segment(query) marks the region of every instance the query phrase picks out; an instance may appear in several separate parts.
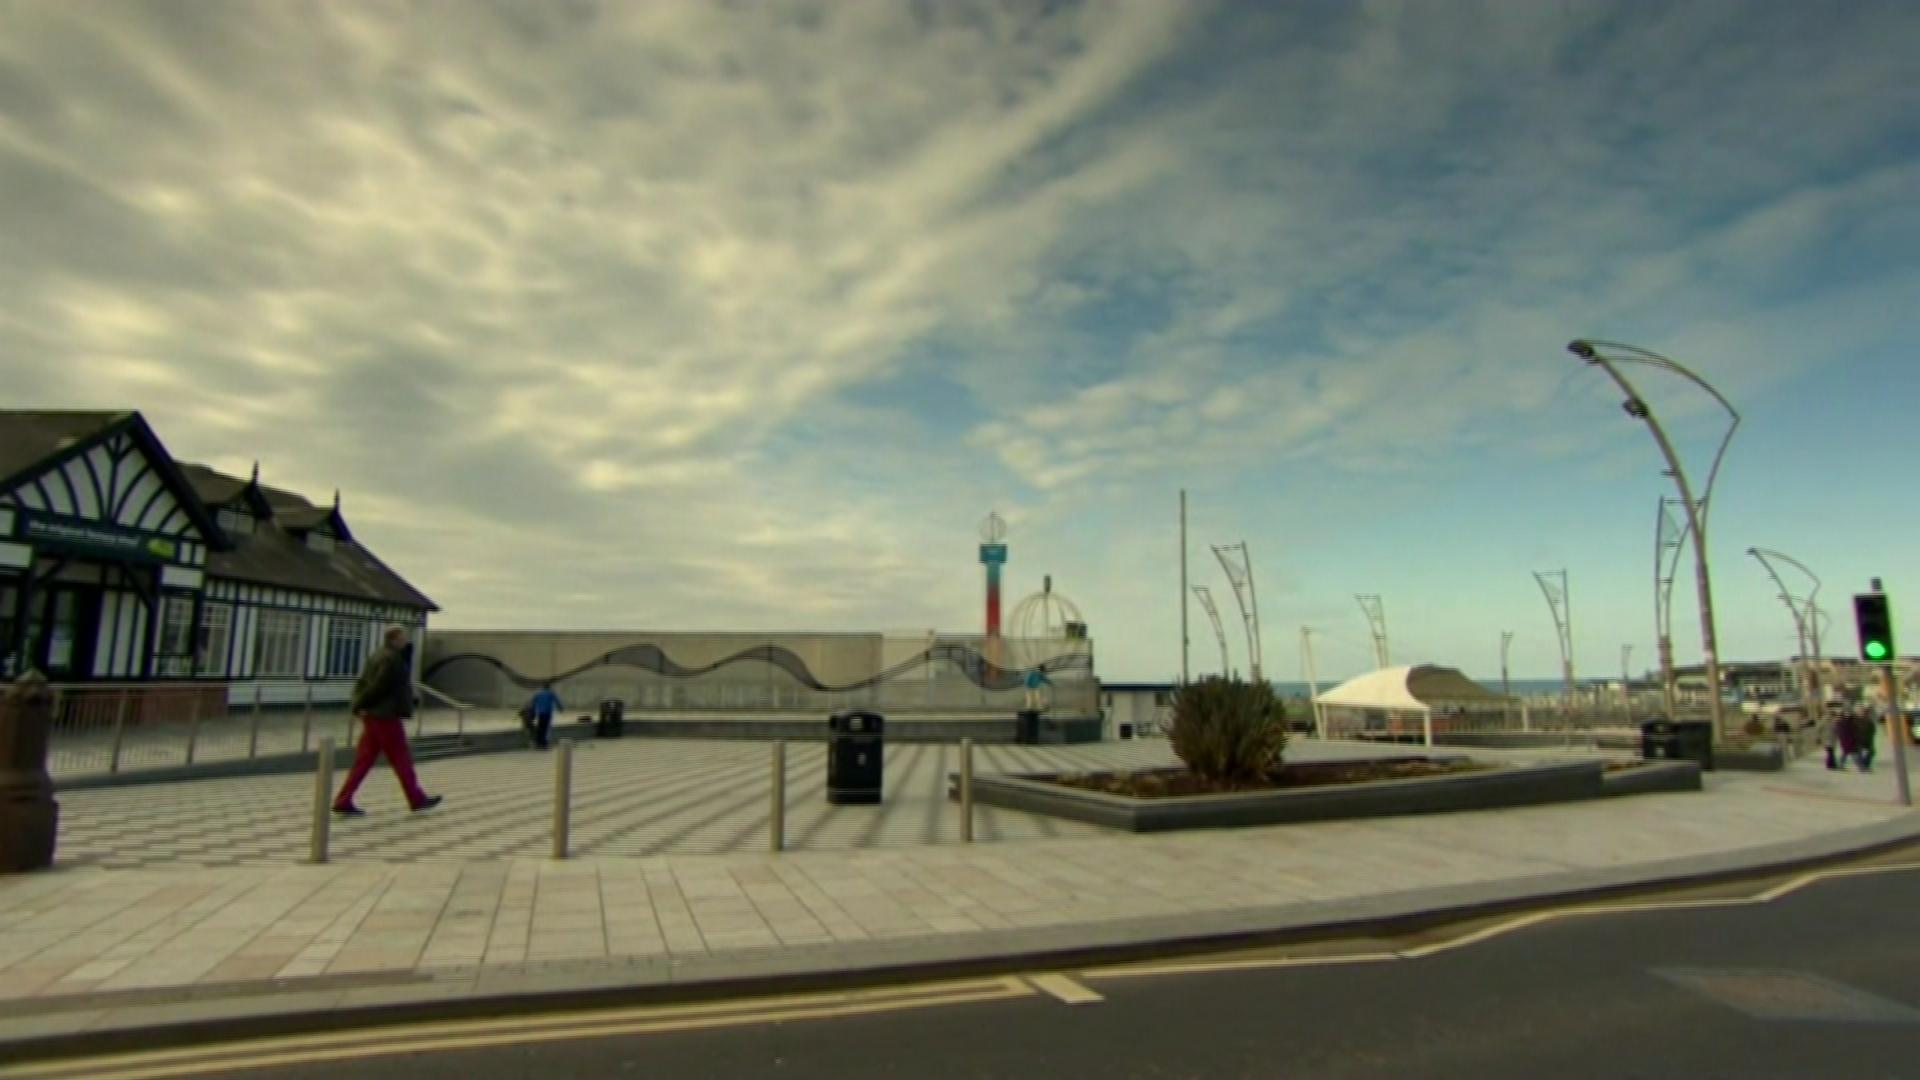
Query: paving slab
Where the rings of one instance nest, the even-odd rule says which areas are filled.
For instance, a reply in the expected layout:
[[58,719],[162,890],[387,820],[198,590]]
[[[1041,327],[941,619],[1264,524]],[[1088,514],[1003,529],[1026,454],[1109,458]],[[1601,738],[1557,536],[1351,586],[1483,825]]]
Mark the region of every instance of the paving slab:
[[[212,1031],[221,1022],[307,1024],[318,1010],[345,1024],[359,1007],[445,1009],[478,1003],[753,986],[786,980],[871,977],[880,972],[1151,947],[1332,927],[1735,872],[1836,855],[1920,836],[1920,816],[1893,805],[1891,773],[1832,773],[1806,761],[1778,774],[1709,774],[1705,790],[1493,811],[1143,836],[1081,827],[1051,835],[1005,816],[1000,840],[967,845],[926,836],[926,805],[913,806],[911,828],[884,843],[822,845],[775,855],[759,849],[592,855],[563,862],[523,856],[394,862],[346,856],[324,867],[268,859],[213,868],[190,856],[113,871],[89,863],[0,879],[0,997],[18,1008],[0,1028],[0,1045],[51,1047],[78,1034]],[[1057,768],[1065,753],[1140,761],[1165,748],[1125,743],[1119,748],[1026,748],[1005,760]],[[186,793],[189,809],[220,803],[218,794]],[[858,842],[868,831],[834,828],[819,833]],[[87,831],[97,806],[82,809],[76,830]],[[421,829],[457,828],[422,816]]]

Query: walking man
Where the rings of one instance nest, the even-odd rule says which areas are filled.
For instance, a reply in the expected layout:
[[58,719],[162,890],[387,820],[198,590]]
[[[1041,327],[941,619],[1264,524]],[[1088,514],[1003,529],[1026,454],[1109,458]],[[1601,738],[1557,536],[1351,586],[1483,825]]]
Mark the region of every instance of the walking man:
[[533,731],[535,748],[544,750],[549,748],[549,736],[555,712],[565,707],[549,683],[545,683],[535,694],[528,705],[533,715],[534,727]]
[[1874,706],[1868,705],[1863,708],[1857,719],[1856,735],[1857,757],[1860,772],[1870,772],[1875,755],[1877,734],[1879,724],[1877,716],[1878,711]]
[[412,678],[412,648],[406,629],[396,626],[386,630],[383,646],[369,658],[353,689],[349,708],[363,723],[356,759],[331,808],[336,815],[355,816],[365,814],[352,800],[378,757],[385,755],[397,778],[410,807],[417,812],[441,804],[443,796],[427,796],[417,780],[405,729],[405,720],[414,715],[415,701]]

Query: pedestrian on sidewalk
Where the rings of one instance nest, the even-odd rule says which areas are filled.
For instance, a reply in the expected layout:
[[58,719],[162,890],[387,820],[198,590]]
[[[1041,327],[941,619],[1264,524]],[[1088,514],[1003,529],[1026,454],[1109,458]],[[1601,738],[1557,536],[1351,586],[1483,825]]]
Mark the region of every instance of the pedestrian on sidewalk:
[[1856,739],[1859,769],[1862,773],[1870,772],[1875,752],[1878,729],[1877,710],[1869,706],[1861,711],[1857,718]]
[[555,712],[565,707],[549,683],[543,683],[540,689],[535,693],[528,706],[532,714],[534,743],[536,748],[543,750],[549,749],[549,737]]
[[1838,767],[1844,769],[1858,751],[1858,724],[1856,712],[1850,707],[1841,712],[1834,722],[1836,744],[1839,748]]
[[1818,743],[1824,749],[1826,769],[1837,770],[1842,766],[1836,761],[1836,728],[1839,720],[1830,712],[1824,712],[1818,721],[1817,736]]
[[363,725],[354,763],[332,805],[335,815],[358,816],[364,813],[352,800],[377,759],[384,753],[413,811],[425,810],[442,803],[442,796],[426,794],[417,780],[404,723],[414,715],[416,703],[412,678],[412,647],[407,630],[397,626],[387,629],[382,646],[369,659],[355,684],[350,700],[350,709]]

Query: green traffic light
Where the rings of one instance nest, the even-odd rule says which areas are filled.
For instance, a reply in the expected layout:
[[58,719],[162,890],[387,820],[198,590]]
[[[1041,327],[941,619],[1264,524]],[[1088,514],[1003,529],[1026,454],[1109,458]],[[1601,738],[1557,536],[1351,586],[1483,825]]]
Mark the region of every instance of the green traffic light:
[[1876,641],[1870,641],[1864,644],[1864,651],[1868,659],[1877,661],[1886,659],[1888,655],[1888,648],[1884,642]]

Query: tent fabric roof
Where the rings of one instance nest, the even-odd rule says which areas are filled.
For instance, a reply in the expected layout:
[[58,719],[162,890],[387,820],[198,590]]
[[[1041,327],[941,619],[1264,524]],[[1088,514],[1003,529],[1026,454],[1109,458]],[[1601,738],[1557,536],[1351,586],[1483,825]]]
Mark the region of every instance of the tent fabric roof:
[[1318,696],[1319,705],[1399,711],[1428,711],[1435,705],[1461,705],[1501,702],[1501,696],[1477,684],[1456,669],[1432,665],[1413,665],[1385,668],[1356,677]]

